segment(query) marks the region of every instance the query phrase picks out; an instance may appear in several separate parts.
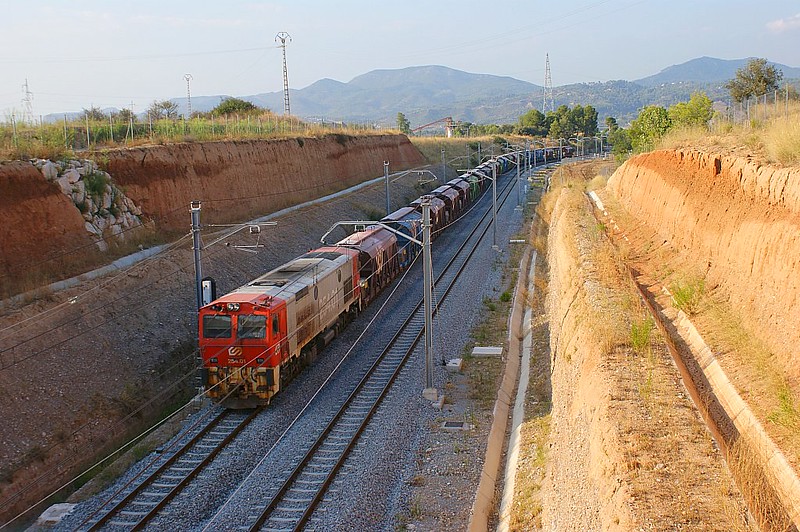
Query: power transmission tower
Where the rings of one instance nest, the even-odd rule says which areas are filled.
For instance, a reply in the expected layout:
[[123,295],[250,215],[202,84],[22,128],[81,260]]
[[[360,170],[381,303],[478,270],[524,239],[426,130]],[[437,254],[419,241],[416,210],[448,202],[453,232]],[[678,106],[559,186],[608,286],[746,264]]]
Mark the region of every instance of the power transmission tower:
[[283,55],[283,71],[284,93],[284,115],[290,115],[289,90],[288,79],[288,74],[286,58],[286,41],[292,42],[291,36],[286,32],[279,32],[275,38],[275,42],[280,41]]
[[188,109],[187,114],[187,118],[191,118],[192,112],[191,103],[190,82],[193,78],[192,74],[186,73],[188,74],[184,74],[184,79],[186,80],[187,90],[187,107]]
[[548,111],[555,111],[551,71],[549,59],[549,52],[546,55],[546,65],[544,86],[543,99],[542,112],[545,113]]
[[23,108],[23,121],[27,123],[33,122],[33,93],[29,89],[28,81],[26,77],[24,84],[22,85],[22,89],[24,97],[21,101]]

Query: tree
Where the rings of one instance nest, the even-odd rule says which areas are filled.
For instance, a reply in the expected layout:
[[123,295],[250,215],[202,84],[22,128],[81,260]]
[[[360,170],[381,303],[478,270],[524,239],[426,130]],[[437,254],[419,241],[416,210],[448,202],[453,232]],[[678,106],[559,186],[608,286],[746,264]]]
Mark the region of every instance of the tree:
[[608,129],[609,133],[612,133],[618,129],[619,129],[619,126],[615,117],[611,116],[607,116],[605,120],[605,123]]
[[650,105],[642,109],[637,118],[632,121],[630,129],[630,136],[633,149],[638,152],[642,152],[652,150],[656,142],[668,131],[671,126],[671,122],[667,110],[663,107],[654,105]]
[[90,121],[106,121],[108,117],[100,108],[93,106],[88,109],[84,108],[81,117],[84,120],[88,119]]
[[548,133],[549,127],[546,116],[537,109],[532,109],[524,114],[519,118],[516,130],[518,134],[533,136],[544,136]]
[[768,64],[767,59],[761,58],[755,58],[749,60],[746,66],[736,71],[734,79],[730,81],[724,86],[729,90],[731,97],[735,102],[740,103],[751,97],[760,96],[777,89],[781,80],[783,79],[783,73],[774,65]]
[[178,104],[174,103],[169,100],[163,100],[161,101],[154,101],[150,106],[147,111],[151,118],[157,120],[163,118],[172,119],[176,119],[178,115]]
[[572,111],[573,116],[572,121],[577,127],[576,133],[581,133],[587,137],[594,137],[597,133],[597,128],[598,112],[593,106],[589,105],[582,107],[578,104]]
[[237,98],[229,97],[230,98],[225,98],[211,111],[213,115],[217,116],[235,114],[247,114],[261,111],[261,109],[249,101]]
[[632,145],[630,135],[628,131],[617,126],[617,127],[609,132],[608,141],[612,146],[612,151],[617,161],[622,162],[625,160],[632,149]]
[[398,112],[396,119],[397,123],[397,127],[401,133],[407,134],[411,134],[410,123],[409,121],[402,112]]
[[136,115],[129,109],[123,107],[116,115],[116,119],[124,123],[130,123],[131,121],[135,123],[137,120]]
[[713,116],[712,102],[704,92],[693,92],[689,102],[679,102],[669,108],[668,113],[670,119],[673,126],[688,127],[700,127],[706,129],[708,128],[708,123]]

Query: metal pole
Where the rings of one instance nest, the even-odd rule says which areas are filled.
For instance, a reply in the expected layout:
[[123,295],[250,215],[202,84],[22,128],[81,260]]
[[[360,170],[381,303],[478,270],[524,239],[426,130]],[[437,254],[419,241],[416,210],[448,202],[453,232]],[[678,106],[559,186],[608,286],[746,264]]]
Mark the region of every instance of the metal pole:
[[442,182],[446,182],[446,173],[445,152],[445,148],[441,148],[442,164]]
[[191,218],[191,227],[193,239],[194,260],[196,284],[196,300],[198,311],[202,306],[202,270],[200,258],[201,245],[200,236],[200,218],[201,202],[196,200],[191,202],[190,206]]
[[493,223],[492,221],[493,229],[493,248],[497,248],[497,201],[496,186],[497,174],[496,163],[493,167],[492,192],[493,194]]
[[478,160],[477,165],[480,165],[482,161],[481,160],[481,144],[482,143],[478,142]]
[[429,400],[436,400],[436,391],[433,387],[433,361],[434,357],[433,348],[432,321],[432,265],[430,244],[431,238],[431,225],[430,216],[431,196],[426,195],[421,198],[423,225],[423,258],[424,280],[424,301],[425,323],[425,388],[422,395]]
[[520,159],[521,155],[518,151],[516,161],[517,165],[517,187],[518,205],[522,205],[521,192],[521,183],[522,183],[520,175]]
[[386,207],[386,215],[388,216],[390,213],[390,203],[389,180],[389,161],[384,161],[384,171],[385,185]]

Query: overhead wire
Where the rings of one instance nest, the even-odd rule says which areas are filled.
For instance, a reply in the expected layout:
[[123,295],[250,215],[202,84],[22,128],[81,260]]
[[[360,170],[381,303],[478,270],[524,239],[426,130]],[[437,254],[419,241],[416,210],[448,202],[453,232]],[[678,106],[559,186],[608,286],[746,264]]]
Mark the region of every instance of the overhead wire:
[[108,62],[162,59],[167,58],[196,57],[231,54],[237,53],[268,50],[281,47],[277,45],[271,45],[269,46],[211,51],[183,52],[160,54],[147,54],[120,56],[68,57],[28,57],[0,59],[0,64],[25,63],[25,64],[46,63],[57,63]]
[[84,299],[94,292],[105,288],[109,285],[114,283],[122,277],[127,276],[158,258],[164,253],[172,250],[182,244],[184,240],[191,237],[189,233],[179,239],[167,245],[160,251],[134,264],[129,268],[120,270],[119,272],[109,278],[102,281],[95,286],[86,290],[80,294],[69,299],[55,306],[11,324],[4,327],[0,328],[0,334],[4,333],[9,330],[22,326],[23,330],[33,320],[42,318],[61,310],[63,308],[71,306]]

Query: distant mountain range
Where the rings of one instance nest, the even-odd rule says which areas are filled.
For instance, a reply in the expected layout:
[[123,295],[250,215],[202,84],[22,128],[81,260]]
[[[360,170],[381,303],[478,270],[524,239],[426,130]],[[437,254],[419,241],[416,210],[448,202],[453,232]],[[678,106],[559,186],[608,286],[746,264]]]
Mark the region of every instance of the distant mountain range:
[[[449,116],[456,120],[477,123],[513,123],[525,112],[533,108],[542,109],[543,90],[541,86],[508,77],[469,73],[442,66],[420,66],[393,70],[374,70],[345,83],[329,79],[322,79],[302,89],[290,89],[291,113],[308,120],[338,121],[395,125],[398,111],[404,113],[411,123],[412,128]],[[607,116],[615,116],[622,125],[634,118],[642,107],[653,104],[667,106],[687,100],[695,90],[705,91],[712,100],[728,100],[728,93],[724,86],[749,59],[726,60],[702,57],[666,68],[657,74],[633,81],[615,81],[566,85],[553,88],[555,105],[591,105],[597,108],[601,122]],[[279,91],[239,97],[279,113],[283,110],[283,92]],[[227,95],[192,97],[192,110],[210,111]],[[772,63],[783,72],[785,80],[800,80],[800,68]],[[186,111],[186,98],[172,98],[181,113]]]

